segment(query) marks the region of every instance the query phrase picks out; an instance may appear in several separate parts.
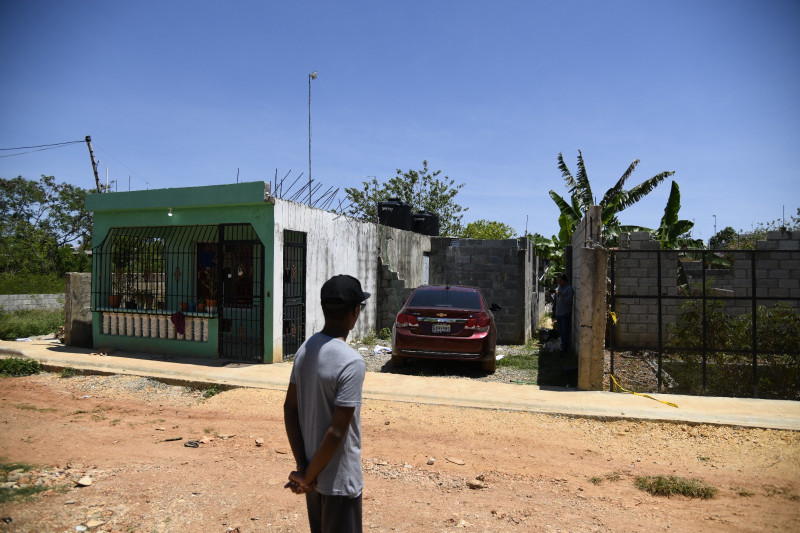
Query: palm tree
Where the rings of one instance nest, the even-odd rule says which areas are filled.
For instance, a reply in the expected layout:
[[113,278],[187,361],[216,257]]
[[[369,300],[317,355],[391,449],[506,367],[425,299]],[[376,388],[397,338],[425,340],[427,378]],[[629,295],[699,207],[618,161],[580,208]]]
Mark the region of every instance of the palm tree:
[[[618,233],[619,223],[617,214],[640,200],[654,189],[666,178],[673,175],[675,171],[663,171],[627,191],[624,186],[641,160],[635,159],[615,184],[606,191],[599,205],[602,209],[603,236],[607,239],[611,239]],[[551,197],[560,209],[561,216],[566,218],[568,232],[567,241],[571,238],[572,233],[591,205],[595,205],[595,200],[580,149],[577,160],[578,172],[574,177],[566,164],[560,152],[558,156],[558,167],[568,188],[571,202],[567,202],[553,190],[548,191]],[[564,229],[562,225],[562,234]]]

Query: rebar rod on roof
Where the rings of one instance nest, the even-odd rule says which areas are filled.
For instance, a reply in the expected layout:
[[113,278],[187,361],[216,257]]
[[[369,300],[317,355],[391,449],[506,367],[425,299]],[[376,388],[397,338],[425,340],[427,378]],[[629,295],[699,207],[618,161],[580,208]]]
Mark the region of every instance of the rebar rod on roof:
[[305,195],[302,196],[303,200],[299,203],[306,203],[317,190],[322,187],[322,184],[316,184],[310,191],[308,197]]
[[278,190],[275,195],[278,198],[282,198],[283,192],[283,186],[286,179],[289,175],[291,172],[291,168],[281,180],[278,186]]
[[312,180],[307,183],[304,183],[302,187],[298,191],[298,192],[294,194],[290,200],[295,201],[300,197],[304,198],[305,196],[305,189],[310,187],[314,180]]
[[[299,179],[301,179],[303,175],[302,171],[287,190],[285,194],[282,198],[291,200],[291,198],[287,198],[287,197]],[[304,189],[308,185],[304,183],[302,188],[296,193],[294,194],[300,194],[298,193]]]

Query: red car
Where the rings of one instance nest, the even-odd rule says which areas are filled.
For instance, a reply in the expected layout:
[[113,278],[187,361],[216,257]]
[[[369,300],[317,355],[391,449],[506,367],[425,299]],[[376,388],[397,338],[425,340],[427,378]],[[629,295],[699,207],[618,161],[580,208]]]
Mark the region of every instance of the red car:
[[480,362],[483,370],[492,374],[496,368],[496,358],[495,354],[497,331],[492,311],[497,311],[501,308],[495,304],[488,306],[479,289],[474,287],[449,285],[429,285],[415,289],[397,316],[392,333],[392,364],[401,367],[408,358],[447,359]]

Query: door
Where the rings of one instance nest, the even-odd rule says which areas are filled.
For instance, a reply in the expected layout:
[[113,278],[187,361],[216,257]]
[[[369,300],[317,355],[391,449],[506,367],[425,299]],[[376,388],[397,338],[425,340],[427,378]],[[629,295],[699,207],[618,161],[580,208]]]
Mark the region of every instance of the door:
[[264,362],[264,246],[257,238],[251,224],[221,226],[219,248],[222,259],[219,266],[221,282],[219,293],[219,352],[221,358],[241,361]]
[[305,338],[306,312],[306,233],[284,230],[283,271],[283,323],[282,334],[283,354],[284,358],[296,353]]

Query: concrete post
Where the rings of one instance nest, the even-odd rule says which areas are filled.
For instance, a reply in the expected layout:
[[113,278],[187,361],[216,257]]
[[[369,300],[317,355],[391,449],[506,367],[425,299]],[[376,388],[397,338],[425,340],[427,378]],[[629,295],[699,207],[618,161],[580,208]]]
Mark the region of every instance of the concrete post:
[[65,303],[65,345],[90,348],[93,346],[91,302],[91,273],[66,273]]
[[606,273],[608,258],[608,251],[597,243],[591,247],[583,248],[581,252],[580,278],[581,298],[577,303],[579,307],[578,350],[578,389],[583,390],[603,390],[604,351],[606,316]]

